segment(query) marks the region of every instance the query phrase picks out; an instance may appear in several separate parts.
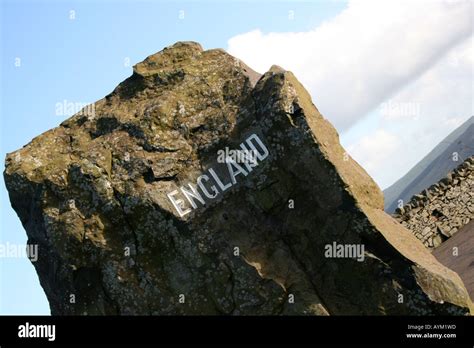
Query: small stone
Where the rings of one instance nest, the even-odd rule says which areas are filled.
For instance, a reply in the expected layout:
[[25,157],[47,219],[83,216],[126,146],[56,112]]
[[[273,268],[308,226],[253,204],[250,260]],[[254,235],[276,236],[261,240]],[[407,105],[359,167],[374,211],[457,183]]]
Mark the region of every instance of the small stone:
[[435,236],[432,241],[433,247],[435,248],[442,244],[442,240],[440,236]]
[[427,243],[429,247],[433,247],[433,238],[429,238],[427,241]]
[[424,236],[425,236],[431,232],[431,228],[429,227],[425,227],[422,231],[421,235],[422,234]]
[[437,229],[438,233],[439,233],[448,238],[452,236],[451,235],[448,230],[447,232],[446,229],[441,226],[438,226]]

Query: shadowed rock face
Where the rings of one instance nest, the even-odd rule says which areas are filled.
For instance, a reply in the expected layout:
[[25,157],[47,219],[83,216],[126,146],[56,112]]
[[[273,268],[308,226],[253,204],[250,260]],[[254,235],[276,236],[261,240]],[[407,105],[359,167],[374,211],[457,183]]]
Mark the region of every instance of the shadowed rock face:
[[[383,194],[365,171],[347,155],[339,143],[337,132],[319,113],[308,94],[292,74],[275,66],[261,77],[238,60],[221,50],[204,51],[197,43],[180,42],[148,58],[134,67],[134,73],[105,98],[95,103],[92,114],[79,113],[7,157],[4,175],[12,204],[27,231],[30,243],[39,243],[39,259],[34,264],[54,314],[231,314],[235,315],[312,314],[466,314],[472,305],[462,282],[457,274],[439,264],[415,237],[383,211]],[[219,149],[253,149],[257,149],[255,161],[219,163]],[[362,259],[327,257],[328,245],[364,245]]]

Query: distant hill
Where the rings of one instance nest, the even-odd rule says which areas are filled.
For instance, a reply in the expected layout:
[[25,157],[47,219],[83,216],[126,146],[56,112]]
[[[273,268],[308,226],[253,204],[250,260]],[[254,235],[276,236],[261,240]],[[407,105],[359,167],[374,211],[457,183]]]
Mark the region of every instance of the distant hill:
[[[384,191],[385,201],[385,211],[389,213],[393,213],[397,207],[399,198],[406,204],[413,195],[419,193],[446,176],[448,172],[454,169],[468,157],[474,155],[474,115],[450,134],[442,141],[426,156],[405,175],[391,186]],[[453,161],[453,153],[458,152],[458,161]]]

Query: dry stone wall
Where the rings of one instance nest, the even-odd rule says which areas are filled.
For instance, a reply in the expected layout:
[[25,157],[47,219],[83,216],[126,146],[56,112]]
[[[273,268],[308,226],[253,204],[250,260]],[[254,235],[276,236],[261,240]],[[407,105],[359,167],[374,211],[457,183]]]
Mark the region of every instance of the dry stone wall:
[[412,231],[418,239],[422,241],[427,248],[435,248],[456,233],[461,227],[467,225],[474,216],[474,156],[471,156],[453,171],[444,178],[421,193],[413,196],[409,203],[402,207],[396,210],[394,217],[404,226]]

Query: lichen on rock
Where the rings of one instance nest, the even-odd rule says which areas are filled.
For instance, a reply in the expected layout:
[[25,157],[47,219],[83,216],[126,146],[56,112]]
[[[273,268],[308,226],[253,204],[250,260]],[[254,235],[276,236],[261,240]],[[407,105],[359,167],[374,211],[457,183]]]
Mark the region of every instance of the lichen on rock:
[[[39,259],[34,264],[54,314],[244,315],[435,314],[466,314],[473,306],[458,275],[439,264],[415,237],[384,212],[382,192],[361,167],[347,155],[339,143],[337,132],[312,103],[310,96],[292,73],[275,66],[261,76],[223,50],[204,50],[195,42],[179,42],[149,57],[134,67],[133,74],[106,97],[94,104],[94,115],[77,114],[7,157],[4,176],[12,204],[28,235],[29,243],[39,244]],[[183,207],[192,205],[180,189],[194,182],[211,168],[226,183],[230,181],[225,164],[217,163],[217,151],[227,147],[235,150],[252,135],[257,135],[268,151],[268,157],[238,177],[235,184],[203,204],[195,200],[197,208],[182,217],[168,197],[170,192],[177,191]],[[334,243],[364,245],[364,260],[325,257],[325,246]],[[206,185],[218,185],[215,179]]]

